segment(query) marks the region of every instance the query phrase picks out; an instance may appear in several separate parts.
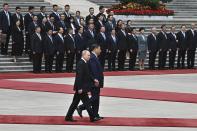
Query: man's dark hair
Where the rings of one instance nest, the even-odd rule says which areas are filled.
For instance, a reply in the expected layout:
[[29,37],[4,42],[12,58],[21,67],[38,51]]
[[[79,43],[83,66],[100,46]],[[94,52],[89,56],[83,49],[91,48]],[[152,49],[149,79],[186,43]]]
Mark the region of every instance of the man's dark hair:
[[34,6],[29,6],[28,10],[30,10],[34,9]]
[[40,8],[41,12],[45,7],[46,9],[46,6],[41,6]]
[[92,46],[91,44],[90,51],[92,51],[100,47],[101,46],[97,44],[93,44]]
[[101,6],[100,5],[99,10],[101,10],[105,7],[103,6]]
[[10,5],[8,3],[4,3],[3,6],[4,8],[6,5]]
[[18,6],[14,9],[17,10],[22,8]]

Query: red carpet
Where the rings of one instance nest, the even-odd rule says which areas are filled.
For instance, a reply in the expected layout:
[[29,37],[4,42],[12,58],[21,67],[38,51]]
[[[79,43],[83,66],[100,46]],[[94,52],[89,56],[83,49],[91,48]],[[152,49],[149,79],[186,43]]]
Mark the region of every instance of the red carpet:
[[90,123],[88,118],[85,118],[81,119],[77,117],[74,118],[78,120],[77,122],[65,122],[63,116],[28,116],[8,115],[0,115],[0,124],[32,124],[51,125],[81,125],[100,126],[137,126],[156,127],[197,127],[197,119],[186,119],[166,118],[129,118],[111,117],[107,117],[104,119],[100,121],[94,123]]
[[[101,94],[102,96],[113,97],[127,98],[138,99],[152,100],[165,101],[179,102],[192,103],[197,103],[197,94],[183,93],[168,92],[154,91],[139,90],[129,89],[121,89],[104,87],[106,88],[102,89]],[[8,80],[0,80],[0,89],[11,89],[18,90],[37,91],[45,92],[60,93],[73,94],[73,89],[72,91],[73,86],[72,85],[54,84],[27,82],[19,82]]]
[[[171,74],[184,74],[193,73],[197,73],[197,71],[196,69],[192,69],[188,70],[189,69],[185,70],[153,70],[137,71],[125,71],[109,72],[104,72],[105,76],[120,76],[137,75],[154,75]],[[73,73],[60,73],[46,74],[42,73],[44,74],[41,74],[25,73],[1,73],[0,75],[0,79],[19,79],[36,78],[51,78],[68,77],[73,77],[76,75]]]

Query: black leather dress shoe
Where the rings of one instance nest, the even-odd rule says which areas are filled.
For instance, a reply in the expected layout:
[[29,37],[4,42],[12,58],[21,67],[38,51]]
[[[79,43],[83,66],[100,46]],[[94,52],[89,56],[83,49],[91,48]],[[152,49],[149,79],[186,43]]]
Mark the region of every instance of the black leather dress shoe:
[[78,113],[81,118],[84,117],[82,115],[82,111],[78,106],[77,109],[76,109]]
[[65,117],[65,121],[74,122],[78,121],[76,120],[75,120],[71,117]]
[[101,118],[100,117],[96,117],[92,119],[91,118],[90,122],[95,122],[101,120]]

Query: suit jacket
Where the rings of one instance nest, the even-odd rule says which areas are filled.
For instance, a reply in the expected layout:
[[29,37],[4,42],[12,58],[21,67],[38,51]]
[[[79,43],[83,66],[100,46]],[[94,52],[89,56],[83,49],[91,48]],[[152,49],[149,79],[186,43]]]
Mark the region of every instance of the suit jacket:
[[138,38],[138,50],[140,51],[144,51],[148,50],[147,39],[148,38],[144,35],[144,40],[142,35],[139,35]]
[[44,14],[44,16],[40,13],[37,15],[38,19],[38,24],[41,24],[44,17],[48,18],[47,17],[47,14]]
[[20,20],[20,26],[21,30],[24,30],[24,23],[22,14],[19,14],[20,19],[18,19],[16,13],[12,15],[12,26],[14,27],[16,25],[16,21]]
[[183,50],[186,50],[187,49],[187,45],[186,32],[184,37],[183,33],[180,31],[177,33],[178,47],[179,48]]
[[119,30],[117,34],[118,40],[118,49],[121,50],[127,50],[128,48],[127,35],[126,31],[125,34],[126,32],[126,37],[120,29],[120,31]]
[[52,29],[53,31],[57,31],[55,24],[56,23],[52,23],[52,25],[49,21],[47,22],[46,23],[46,29]]
[[66,12],[62,13],[65,15],[65,23],[70,23],[70,18],[72,17],[70,13],[69,12],[67,16]]
[[11,14],[12,13],[8,12],[9,15],[10,25],[9,25],[7,17],[4,11],[1,11],[0,14],[0,30],[2,30],[2,33],[6,33],[4,34],[10,33],[11,29],[10,30],[12,22],[11,16]]
[[118,39],[116,35],[115,38],[116,36],[116,41],[114,41],[111,35],[108,35],[107,40],[107,49],[113,52],[117,50],[117,45]]
[[37,24],[38,27],[38,23],[36,23],[36,25],[33,23],[35,22],[31,22],[28,27],[28,31],[30,35],[30,36],[34,34],[35,33],[35,29]]
[[[154,39],[154,37],[151,33],[150,35],[148,35],[147,39],[148,49],[149,51],[154,52],[158,51],[158,44],[156,35]],[[155,38],[156,38],[156,39],[155,40]]]
[[24,44],[24,38],[22,29],[19,30],[16,26],[16,24],[12,29],[12,42],[15,43],[20,43]]
[[90,19],[94,19],[95,23],[96,21],[96,16],[94,14],[93,16],[90,15],[86,16],[85,22],[86,20],[86,24],[87,26]]
[[50,16],[54,17],[54,24],[56,25],[57,22],[60,21],[60,16],[56,15],[53,11],[50,15]]
[[84,38],[83,33],[81,37],[78,33],[77,35],[76,33],[75,38],[76,50],[79,51],[81,51],[85,49],[86,43],[86,42]]
[[135,38],[132,34],[127,36],[128,47],[129,51],[131,48],[132,50],[137,52],[138,50],[138,39],[136,35]]
[[98,21],[98,17],[101,15],[103,15],[104,19],[103,17],[103,21],[104,25],[107,21],[106,15],[101,13],[98,13],[96,16],[96,21]]
[[31,17],[28,12],[24,17],[24,22],[26,33],[28,33],[28,28],[29,24],[33,22],[33,17],[32,19],[33,13]]
[[62,20],[58,21],[56,27],[58,28],[62,27],[64,30],[64,35],[67,31],[67,29],[65,21],[60,21]]
[[39,26],[41,27],[41,34],[44,38],[47,34],[47,29],[46,24],[41,23]]
[[66,51],[70,50],[70,52],[74,53],[76,49],[75,40],[74,41],[74,37],[73,35],[73,40],[70,35],[68,35],[65,37]]
[[89,48],[92,44],[96,44],[96,34],[94,31],[94,37],[92,36],[89,30],[88,30],[84,32],[84,38],[86,42],[86,48]]
[[103,88],[104,82],[103,68],[102,67],[98,58],[92,53],[91,52],[91,56],[89,62],[88,62],[91,74],[93,77],[93,79],[97,79],[99,82],[100,89],[101,88]]
[[42,53],[43,51],[43,39],[40,39],[36,33],[34,33],[31,38],[31,48],[33,52],[38,53]]
[[64,54],[65,52],[65,41],[62,41],[62,40],[59,35],[56,35],[54,38],[55,48],[57,52]]
[[107,35],[105,33],[106,38],[105,40],[101,33],[99,33],[96,38],[98,45],[100,45],[100,46],[103,51],[107,49]]
[[112,21],[111,24],[109,21],[105,23],[106,32],[109,34],[110,34],[111,30],[116,27],[116,23],[115,25]]
[[[171,49],[175,51],[177,49],[178,45],[177,40],[177,35],[175,38],[172,33],[170,33],[166,36],[168,36],[169,45],[169,49]],[[176,34],[175,33],[175,35],[176,35]]]
[[158,32],[157,38],[159,46],[159,49],[163,49],[161,50],[166,51],[169,49],[169,45],[167,37],[167,33],[166,36],[161,32],[159,34]]
[[101,22],[101,24],[98,20],[95,24],[95,29],[98,34],[100,31],[100,29],[103,25],[104,27],[104,22]]
[[90,91],[92,86],[93,86],[93,80],[94,80],[90,73],[90,71],[87,63],[85,63],[85,61],[81,59],[77,64],[76,69],[76,74],[74,86],[74,90],[77,91],[82,89],[83,92],[88,92]]
[[47,35],[44,40],[43,45],[44,43],[44,53],[48,55],[54,55],[55,51],[55,45],[53,35],[52,37],[52,41],[48,35]]
[[194,31],[194,35],[193,35],[191,30],[187,30],[189,31],[186,31],[186,36],[188,47],[187,45],[188,50],[196,50],[197,39],[197,35],[196,31]]

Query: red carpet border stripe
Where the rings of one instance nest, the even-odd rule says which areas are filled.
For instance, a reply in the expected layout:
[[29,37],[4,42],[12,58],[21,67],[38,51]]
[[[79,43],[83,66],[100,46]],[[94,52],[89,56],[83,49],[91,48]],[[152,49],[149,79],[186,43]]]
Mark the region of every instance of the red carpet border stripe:
[[88,118],[85,118],[81,119],[77,117],[74,118],[79,121],[75,122],[68,122],[64,121],[64,117],[62,116],[34,116],[6,115],[0,115],[0,124],[31,124],[50,125],[80,125],[99,126],[137,126],[144,127],[142,126],[149,127],[189,127],[194,128],[192,127],[197,127],[197,119],[187,119],[167,118],[131,118],[111,117],[104,117],[106,118],[102,120],[97,122],[91,123]]
[[[197,70],[195,69],[189,69],[187,70],[153,70],[137,71],[125,71],[109,72],[104,72],[105,76],[123,76],[140,75],[154,75],[171,74],[184,74],[197,73]],[[75,73],[61,73],[45,74],[46,73],[41,74],[25,73],[0,73],[0,79],[20,79],[37,78],[53,78],[70,77],[74,77],[75,75]]]
[[[197,103],[197,94],[183,93],[168,92],[156,91],[137,90],[131,89],[112,88],[104,87],[106,88],[102,89],[101,94],[102,96],[111,97],[127,98],[136,99],[154,100],[161,101],[181,102],[188,103]],[[0,80],[0,89],[11,89],[18,90],[37,91],[45,92],[60,93],[73,94],[73,87],[72,85],[54,84],[41,83],[27,82],[23,82],[7,80]]]

